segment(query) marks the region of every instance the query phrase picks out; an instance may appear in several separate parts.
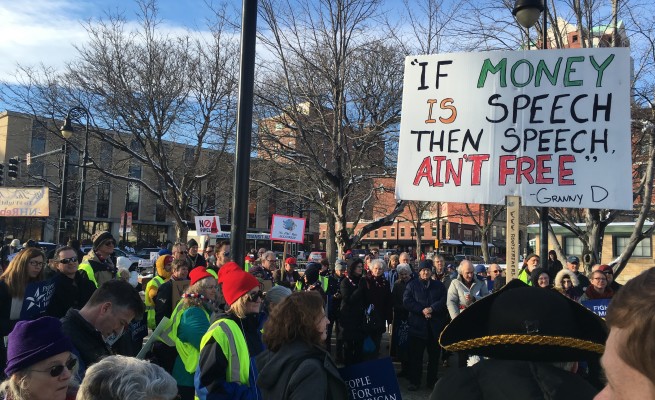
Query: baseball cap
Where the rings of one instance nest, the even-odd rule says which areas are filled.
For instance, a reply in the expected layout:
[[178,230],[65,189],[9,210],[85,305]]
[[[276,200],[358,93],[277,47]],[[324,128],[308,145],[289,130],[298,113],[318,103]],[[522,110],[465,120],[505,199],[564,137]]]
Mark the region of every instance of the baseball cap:
[[296,258],[292,257],[288,257],[285,261],[286,264],[295,265],[297,265],[297,261]]
[[578,257],[576,256],[568,256],[567,258],[567,262],[572,264],[575,263],[579,264],[580,262]]

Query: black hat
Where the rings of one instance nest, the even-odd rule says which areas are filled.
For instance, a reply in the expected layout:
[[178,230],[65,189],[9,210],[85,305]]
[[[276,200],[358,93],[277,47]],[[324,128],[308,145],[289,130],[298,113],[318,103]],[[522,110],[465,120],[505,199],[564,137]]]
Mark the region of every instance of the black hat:
[[553,362],[558,361],[578,361],[602,355],[607,337],[607,328],[605,322],[599,317],[580,304],[553,290],[529,287],[518,279],[514,279],[498,291],[474,303],[453,320],[442,332],[439,342],[447,351],[468,351],[473,354],[500,359]]
[[426,268],[430,270],[432,270],[434,266],[433,262],[431,259],[427,259],[422,261],[419,263],[419,271]]
[[198,242],[195,239],[191,238],[193,239],[189,239],[187,243],[187,246],[190,247],[198,246]]

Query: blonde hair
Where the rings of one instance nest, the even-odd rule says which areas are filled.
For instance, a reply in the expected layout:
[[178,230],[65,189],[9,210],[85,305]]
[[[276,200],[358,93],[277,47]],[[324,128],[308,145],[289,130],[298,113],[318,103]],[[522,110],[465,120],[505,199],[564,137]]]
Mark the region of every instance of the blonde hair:
[[245,294],[238,298],[233,304],[229,306],[228,311],[232,313],[238,317],[238,318],[242,319],[246,317],[246,304],[248,301],[248,297],[246,292]]
[[23,298],[28,283],[42,281],[44,278],[44,270],[47,265],[44,264],[36,278],[30,278],[28,268],[29,261],[33,258],[41,256],[43,261],[45,264],[46,258],[43,252],[39,248],[29,247],[24,249],[13,258],[8,266],[0,277],[7,285],[9,293],[13,298]]
[[[189,286],[184,293],[187,294],[203,294],[204,291],[212,286],[217,287],[217,281],[212,277],[207,277],[200,280],[193,285]],[[187,297],[183,299],[183,309],[194,307],[206,307],[213,308],[213,305],[210,305],[208,300],[203,298],[197,297]]]

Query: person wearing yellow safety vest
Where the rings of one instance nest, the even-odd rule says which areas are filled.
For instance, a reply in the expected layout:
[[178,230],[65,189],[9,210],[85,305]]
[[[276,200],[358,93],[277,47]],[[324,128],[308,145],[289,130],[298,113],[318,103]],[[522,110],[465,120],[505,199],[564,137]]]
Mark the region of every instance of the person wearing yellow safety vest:
[[157,275],[152,278],[147,284],[144,293],[144,299],[146,307],[147,321],[148,328],[153,330],[156,328],[155,309],[155,300],[160,286],[170,279],[172,272],[172,267],[173,257],[170,255],[163,255],[158,257],[155,263]]
[[263,296],[258,279],[244,271],[235,262],[228,262],[221,267],[218,275],[224,298],[227,304],[226,312],[216,316],[212,324],[201,340],[199,362],[194,379],[197,400],[262,399],[255,382],[256,372],[253,358],[263,350],[259,328],[259,314]]
[[154,301],[155,313],[155,322],[157,326],[164,317],[170,318],[174,307],[177,304],[173,304],[173,287],[175,282],[189,280],[189,262],[185,259],[173,260],[171,264],[171,277],[159,287]]
[[110,257],[114,252],[114,248],[116,244],[115,240],[110,232],[104,231],[97,232],[92,236],[93,244],[92,250],[90,250],[79,265],[78,269],[87,276],[89,280],[95,284],[96,288],[108,281],[115,278],[117,270]]
[[209,327],[210,315],[215,309],[218,286],[216,280],[208,273],[204,267],[197,267],[190,272],[190,285],[182,296],[171,317],[171,327],[168,336],[174,343],[178,354],[173,367],[172,375],[177,382],[178,390],[181,400],[194,400],[194,373],[198,364],[199,350],[202,337]]
[[306,291],[292,294],[272,310],[270,317],[264,325],[263,339],[268,349],[255,358],[259,373],[257,383],[263,398],[279,400],[304,399],[327,400],[348,400],[347,388],[337,369],[336,365],[330,354],[323,346],[327,333],[328,318],[325,313],[323,300],[316,292]]
[[273,274],[274,280],[274,284],[284,286],[289,288],[295,291],[297,282],[301,280],[299,273],[295,270],[297,266],[296,258],[288,257],[285,261],[283,269],[276,270]]

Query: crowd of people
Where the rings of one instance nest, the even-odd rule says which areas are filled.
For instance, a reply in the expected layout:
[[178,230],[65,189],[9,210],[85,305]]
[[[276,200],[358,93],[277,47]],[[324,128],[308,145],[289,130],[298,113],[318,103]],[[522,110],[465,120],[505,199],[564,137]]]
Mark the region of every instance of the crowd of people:
[[[415,263],[408,253],[393,254],[385,261],[374,251],[359,259],[347,253],[332,266],[327,259],[307,264],[302,272],[293,256],[278,262],[274,251],[253,250],[241,264],[231,260],[228,241],[200,247],[194,239],[162,249],[154,263],[154,275],[149,279],[135,279],[135,267],[129,260],[112,258],[116,242],[109,232],[97,232],[92,239],[92,249],[84,256],[74,242],[47,255],[36,246],[17,247],[0,274],[0,331],[6,338],[0,346],[5,378],[0,391],[8,400],[121,399],[348,399],[348,390],[337,368],[391,355],[400,365],[397,378],[407,379],[410,392],[424,386],[432,390],[432,398],[501,399],[508,389],[521,398],[592,399],[602,388],[599,399],[655,398],[654,348],[646,338],[655,321],[652,302],[655,267],[628,282],[624,288],[615,281],[612,267],[595,264],[588,275],[582,274],[578,257],[569,255],[564,266],[553,251],[543,268],[536,254],[526,256],[517,279],[508,282],[500,265],[474,265],[469,259],[449,266],[441,255]],[[607,317],[609,336],[605,322],[584,306],[588,301],[610,301]],[[447,368],[454,353],[458,364],[439,380],[439,367]],[[609,384],[604,387],[600,357],[607,342],[602,362]],[[383,346],[384,333],[390,333],[389,349]],[[144,350],[144,338],[156,331]],[[487,383],[504,382],[501,389]]]

